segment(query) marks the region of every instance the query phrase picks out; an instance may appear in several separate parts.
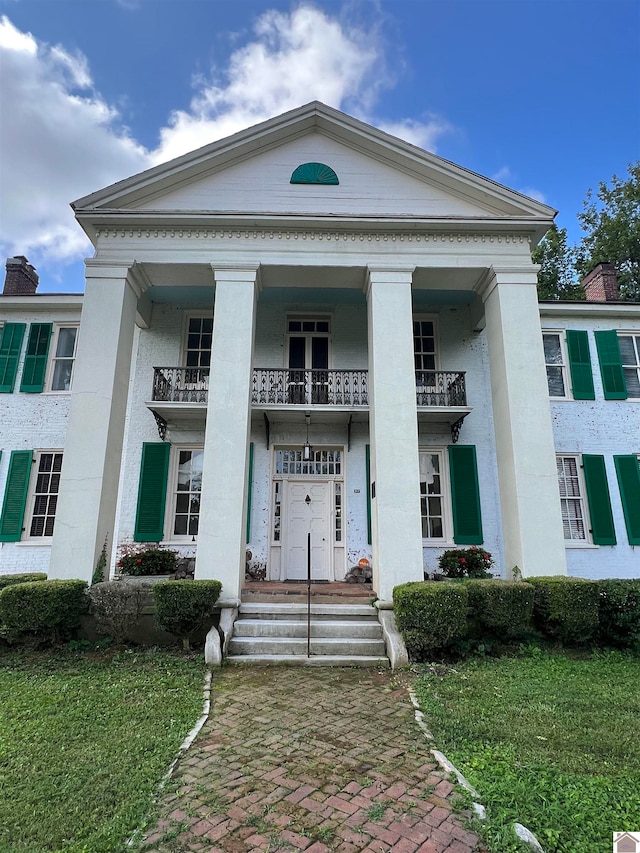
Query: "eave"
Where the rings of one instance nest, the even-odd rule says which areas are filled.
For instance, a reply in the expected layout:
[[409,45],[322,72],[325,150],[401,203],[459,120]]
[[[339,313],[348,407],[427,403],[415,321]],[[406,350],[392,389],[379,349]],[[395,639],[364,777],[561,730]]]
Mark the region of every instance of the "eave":
[[640,320],[640,303],[628,302],[599,302],[573,301],[566,301],[562,302],[539,302],[540,317],[579,317],[594,318],[592,317],[635,319]]

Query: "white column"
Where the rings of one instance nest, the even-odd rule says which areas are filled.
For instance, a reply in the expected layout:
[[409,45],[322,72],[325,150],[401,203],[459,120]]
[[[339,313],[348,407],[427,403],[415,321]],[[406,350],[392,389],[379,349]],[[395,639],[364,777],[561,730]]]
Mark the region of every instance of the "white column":
[[223,583],[221,600],[238,599],[245,571],[248,453],[251,418],[251,384],[258,266],[254,265],[238,268],[223,268],[217,265],[213,269],[216,284],[210,373],[196,564],[196,578],[215,578]]
[[374,588],[381,600],[391,600],[394,586],[409,581],[423,580],[422,536],[421,528],[416,391],[413,340],[411,287],[413,268],[378,268],[370,266],[368,270],[367,299],[368,308],[371,479],[375,484],[375,497],[371,497]]
[[566,574],[567,570],[550,408],[536,287],[538,266],[523,268],[493,268],[487,278],[484,300],[491,375],[492,398],[506,568],[508,577],[516,564],[524,576]]
[[137,301],[145,285],[142,275],[130,267],[114,265],[91,259],[86,261],[86,284],[73,378],[70,408],[49,570],[49,578],[80,578],[90,581],[105,540],[110,551],[112,546],[128,392]]

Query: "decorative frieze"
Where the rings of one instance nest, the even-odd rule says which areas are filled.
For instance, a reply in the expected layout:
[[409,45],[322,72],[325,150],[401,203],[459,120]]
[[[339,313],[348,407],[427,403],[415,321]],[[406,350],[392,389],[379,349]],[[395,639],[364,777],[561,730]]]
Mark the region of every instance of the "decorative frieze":
[[404,231],[381,232],[377,231],[331,231],[300,229],[275,230],[271,229],[234,229],[192,227],[186,228],[99,228],[95,232],[98,239],[121,240],[135,240],[180,239],[204,241],[231,240],[245,241],[254,240],[331,243],[355,243],[458,244],[529,244],[529,236],[519,233],[492,234],[488,233],[448,233]]

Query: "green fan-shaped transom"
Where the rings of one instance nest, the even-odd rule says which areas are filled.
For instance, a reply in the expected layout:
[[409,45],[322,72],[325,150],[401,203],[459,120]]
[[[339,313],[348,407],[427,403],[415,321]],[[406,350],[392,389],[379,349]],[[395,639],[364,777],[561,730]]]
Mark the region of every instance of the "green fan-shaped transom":
[[339,180],[334,170],[325,164],[314,162],[299,165],[292,174],[290,181],[291,184],[312,184],[335,185],[339,185]]

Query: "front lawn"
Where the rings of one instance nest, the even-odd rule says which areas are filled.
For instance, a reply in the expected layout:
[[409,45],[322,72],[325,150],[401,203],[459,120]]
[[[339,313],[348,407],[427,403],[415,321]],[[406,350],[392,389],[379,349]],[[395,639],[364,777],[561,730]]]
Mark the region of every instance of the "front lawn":
[[180,744],[201,713],[204,665],[192,659],[154,652],[91,652],[25,653],[0,651],[0,852],[5,853],[113,853],[125,849],[126,840],[151,809],[152,796]]
[[525,657],[469,660],[454,667],[429,666],[417,681],[416,692],[438,746],[478,790],[487,809],[485,840],[492,853],[508,853],[521,849],[513,839],[511,823],[520,821],[535,833],[547,853],[611,853],[613,831],[639,831],[640,825],[640,656],[615,652],[599,653],[580,659],[533,649]]

